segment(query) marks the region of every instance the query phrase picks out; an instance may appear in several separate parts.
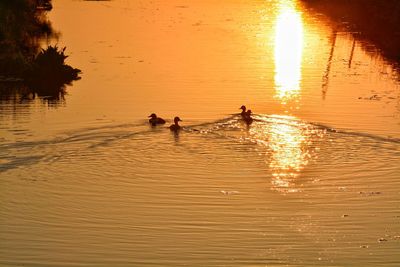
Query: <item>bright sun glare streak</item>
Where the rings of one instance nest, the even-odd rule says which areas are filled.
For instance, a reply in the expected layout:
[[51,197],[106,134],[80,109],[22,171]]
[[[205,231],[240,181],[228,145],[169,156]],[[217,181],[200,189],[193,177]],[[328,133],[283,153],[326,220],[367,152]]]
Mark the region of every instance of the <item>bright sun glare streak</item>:
[[308,163],[308,154],[307,150],[304,150],[304,146],[308,138],[302,133],[302,129],[296,126],[278,123],[277,124],[273,124],[270,133],[270,142],[269,146],[272,152],[270,166],[273,175],[272,182],[272,187],[280,191],[289,192],[294,192],[298,191],[293,181],[299,176],[300,172]]
[[274,53],[275,61],[275,79],[276,97],[285,105],[290,100],[296,100],[300,93],[301,70],[303,46],[303,22],[300,14],[296,9],[293,2],[289,0],[281,0],[275,27],[275,49]]
[[302,171],[308,164],[312,154],[311,149],[312,139],[320,135],[319,130],[315,129],[310,125],[303,123],[296,118],[291,116],[281,116],[275,115],[267,119],[268,123],[253,124],[250,132],[252,136],[259,144],[263,145],[268,149],[270,156],[268,161],[270,169],[272,173],[272,188],[283,193],[299,192],[300,190],[297,179],[300,175]]

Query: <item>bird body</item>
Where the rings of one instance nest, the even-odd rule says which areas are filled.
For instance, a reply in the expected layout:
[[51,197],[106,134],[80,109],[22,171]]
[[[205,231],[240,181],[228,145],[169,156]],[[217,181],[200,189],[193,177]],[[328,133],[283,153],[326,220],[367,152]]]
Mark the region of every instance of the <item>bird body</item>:
[[165,124],[166,122],[165,120],[159,117],[154,113],[153,113],[149,116],[150,120],[149,118],[149,123],[153,126],[155,126],[159,124]]
[[240,109],[243,111],[240,113],[242,117],[245,117],[247,113],[246,112],[246,106],[242,105],[239,109]]
[[242,105],[239,109],[243,110],[242,111],[240,114],[242,118],[248,125],[252,123],[253,121],[252,116],[251,118],[252,111],[250,110],[246,110],[246,106]]
[[174,120],[174,124],[170,125],[170,127],[169,127],[171,131],[175,131],[175,132],[180,130],[181,128],[181,127],[178,123],[179,121],[183,121],[178,117],[175,117]]
[[246,114],[243,116],[244,121],[249,125],[250,124],[253,122],[253,118],[251,116],[252,112],[251,110],[247,110]]

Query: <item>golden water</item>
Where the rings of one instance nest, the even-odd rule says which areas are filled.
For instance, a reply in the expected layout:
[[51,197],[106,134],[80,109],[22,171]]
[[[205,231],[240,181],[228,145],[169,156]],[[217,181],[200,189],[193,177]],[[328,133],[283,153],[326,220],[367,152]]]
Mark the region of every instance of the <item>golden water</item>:
[[[68,63],[83,70],[82,79],[69,88],[64,101],[51,105],[39,99],[22,103],[0,101],[0,266],[399,266],[400,232],[400,126],[399,85],[393,67],[375,52],[365,49],[370,46],[323,17],[291,1],[160,1],[80,1],[56,0],[52,11],[48,15],[53,25],[62,34],[57,44],[67,47]],[[174,135],[165,127],[149,128],[146,117],[154,112],[170,121],[178,114],[185,129]],[[255,120],[249,127],[235,114],[243,103],[253,110]]]

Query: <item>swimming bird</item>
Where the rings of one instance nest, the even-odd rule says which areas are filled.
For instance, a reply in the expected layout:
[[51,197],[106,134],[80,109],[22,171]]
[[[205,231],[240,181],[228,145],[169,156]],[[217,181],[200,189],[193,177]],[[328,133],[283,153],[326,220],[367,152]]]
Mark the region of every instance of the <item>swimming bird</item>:
[[175,117],[174,120],[174,124],[173,124],[169,127],[171,131],[175,131],[175,132],[180,130],[181,128],[181,127],[178,123],[179,121],[183,121],[178,117]]
[[250,124],[253,122],[253,118],[251,116],[252,112],[251,110],[247,110],[247,113],[246,111],[245,116],[243,116],[244,121],[249,125]]
[[240,109],[243,111],[240,113],[242,117],[245,117],[246,115],[246,106],[242,105],[239,109]]
[[167,122],[163,119],[158,117],[157,116],[155,113],[153,113],[149,116],[150,120],[149,118],[149,122],[152,126],[156,126],[158,124],[164,124]]

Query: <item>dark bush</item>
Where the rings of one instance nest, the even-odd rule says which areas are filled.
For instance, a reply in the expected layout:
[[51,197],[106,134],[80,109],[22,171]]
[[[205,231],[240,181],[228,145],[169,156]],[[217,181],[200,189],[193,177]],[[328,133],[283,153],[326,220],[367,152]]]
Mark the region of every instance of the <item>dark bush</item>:
[[79,74],[82,71],[65,64],[65,60],[68,56],[64,54],[66,48],[60,49],[56,46],[48,46],[48,49],[42,49],[40,53],[35,57],[31,65],[27,70],[24,77],[28,85],[33,88],[41,95],[51,95],[62,89],[64,85],[69,84],[73,81],[80,79]]

